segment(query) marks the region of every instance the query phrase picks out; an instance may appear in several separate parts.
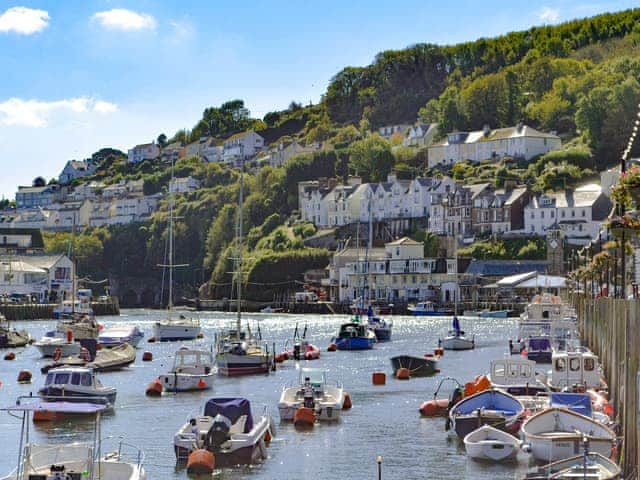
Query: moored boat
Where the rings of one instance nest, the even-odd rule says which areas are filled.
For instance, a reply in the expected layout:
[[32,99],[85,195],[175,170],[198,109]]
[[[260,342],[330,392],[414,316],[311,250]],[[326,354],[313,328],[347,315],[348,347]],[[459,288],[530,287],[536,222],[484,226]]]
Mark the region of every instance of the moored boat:
[[173,368],[167,373],[160,375],[158,378],[164,389],[169,391],[178,392],[194,390],[202,390],[211,388],[214,378],[212,354],[207,351],[183,347],[175,353]]
[[570,389],[577,385],[589,389],[599,389],[605,386],[602,380],[602,369],[597,355],[596,355],[588,349],[583,347],[560,351],[555,351],[552,353],[551,370],[551,374],[547,379],[547,383],[552,390],[562,390],[566,388]]
[[391,340],[392,331],[393,323],[373,314],[373,311],[372,313],[367,315],[367,321],[369,328],[374,332],[377,341],[387,341]]
[[301,368],[299,376],[298,385],[283,389],[278,406],[281,421],[293,421],[297,410],[302,407],[312,409],[315,413],[315,419],[322,421],[335,421],[339,420],[344,401],[343,387],[339,384],[330,385],[327,380],[327,371],[322,369]]
[[376,337],[373,331],[370,330],[367,325],[359,322],[359,318],[357,316],[354,321],[345,323],[341,325],[338,334],[332,340],[338,350],[363,350],[372,349],[376,341]]
[[588,452],[582,455],[578,455],[562,460],[557,461],[540,467],[531,472],[527,473],[523,480],[578,480],[582,479],[597,480],[614,480],[622,478],[622,470],[616,463],[602,455],[592,452]]
[[507,318],[510,310],[496,310],[484,309],[482,310],[465,310],[462,315],[466,317],[491,318]]
[[64,334],[71,330],[74,340],[90,339],[94,339],[98,337],[99,331],[99,326],[94,317],[93,314],[75,313],[69,317],[61,317],[57,324],[56,330]]
[[44,387],[39,390],[39,394],[46,400],[51,401],[57,400],[74,401],[112,405],[115,403],[117,392],[116,388],[112,387],[103,386],[96,377],[95,373],[91,368],[81,367],[62,367],[50,370],[47,374]]
[[490,365],[490,370],[489,379],[493,387],[503,390],[514,396],[533,396],[545,393],[549,391],[548,387],[538,379],[535,370],[536,362],[527,359],[511,358],[504,358],[497,360],[493,360]]
[[201,327],[199,319],[188,318],[182,314],[177,318],[172,318],[170,313],[167,318],[156,322],[153,327],[153,335],[157,341],[180,341],[196,339],[201,332]]
[[44,334],[46,335],[32,345],[40,351],[42,357],[51,357],[59,360],[62,357],[79,354],[81,347],[80,343],[73,341],[72,335],[70,333],[66,334],[56,331],[51,331]]
[[469,350],[475,348],[475,337],[472,335],[470,336],[460,329],[460,325],[457,316],[453,316],[453,327],[446,336],[438,341],[439,345],[446,350]]
[[104,346],[115,346],[124,343],[129,343],[132,347],[136,348],[144,336],[144,334],[137,326],[121,325],[114,325],[109,327],[105,327],[99,334],[98,338],[98,342]]
[[97,351],[95,341],[85,340],[81,342],[81,350],[79,355],[61,358],[50,363],[42,367],[41,370],[44,374],[53,368],[64,366],[83,366],[94,369],[96,371],[104,371],[117,370],[125,367],[135,362],[136,355],[136,351],[132,346],[127,343],[122,344],[112,348],[104,348]]
[[449,309],[445,309],[437,308],[433,302],[429,301],[419,302],[414,305],[407,306],[409,313],[415,316],[448,316],[453,314],[453,310]]
[[422,377],[434,375],[438,370],[438,358],[430,354],[421,357],[409,355],[401,355],[395,356],[390,359],[392,366],[394,377],[400,368],[405,368],[409,369],[411,377]]
[[465,436],[463,440],[467,454],[472,458],[477,459],[495,461],[502,461],[515,458],[520,448],[521,441],[509,433],[499,430],[489,425],[483,425]]
[[527,358],[538,363],[551,363],[552,359],[552,348],[550,336],[545,335],[545,336],[530,337],[526,339],[524,345]]
[[10,327],[9,323],[4,316],[5,315],[0,314],[0,348],[13,348],[22,347],[28,344],[31,338],[29,334],[26,330],[21,330],[19,331]]

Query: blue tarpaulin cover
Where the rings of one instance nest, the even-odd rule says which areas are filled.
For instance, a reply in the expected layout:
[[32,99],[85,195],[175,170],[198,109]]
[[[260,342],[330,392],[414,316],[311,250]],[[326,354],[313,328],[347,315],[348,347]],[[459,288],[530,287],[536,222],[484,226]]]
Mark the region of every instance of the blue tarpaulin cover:
[[589,394],[575,393],[551,393],[551,407],[562,407],[567,408],[574,412],[579,413],[588,417],[592,417],[592,406]]
[[551,344],[549,338],[530,338],[528,344],[528,350],[545,351],[551,349]]
[[214,417],[219,414],[221,414],[228,418],[233,424],[243,415],[247,416],[243,433],[249,433],[253,427],[253,419],[251,414],[250,401],[244,398],[239,397],[237,398],[215,398],[211,399],[205,404],[204,415],[207,416]]

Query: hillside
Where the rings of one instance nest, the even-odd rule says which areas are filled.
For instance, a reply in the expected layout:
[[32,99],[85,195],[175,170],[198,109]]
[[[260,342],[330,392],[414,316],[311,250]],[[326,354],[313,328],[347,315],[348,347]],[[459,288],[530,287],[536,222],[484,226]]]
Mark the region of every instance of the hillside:
[[[220,140],[250,128],[259,131],[269,143],[288,142],[295,138],[305,143],[322,142],[324,148],[292,158],[281,168],[251,166],[245,179],[245,223],[247,259],[244,275],[249,297],[268,301],[276,290],[295,288],[304,269],[325,267],[329,252],[305,249],[301,240],[314,232],[313,226],[297,226],[294,235],[283,226],[297,209],[297,182],[325,176],[344,177],[357,172],[366,181],[383,179],[393,168],[404,178],[427,173],[449,173],[461,181],[491,178],[499,183],[513,177],[542,190],[577,183],[617,161],[623,150],[640,100],[640,44],[639,9],[563,23],[452,46],[418,44],[403,50],[381,52],[369,67],[346,67],[333,78],[320,105],[304,106],[293,102],[286,111],[270,112],[262,119],[253,119],[241,99],[206,109],[191,131],[179,131],[170,139],[161,134],[157,142],[188,141],[207,135]],[[225,166],[187,158],[176,163],[176,176],[192,176],[202,182],[200,190],[177,196],[176,262],[191,265],[176,274],[184,295],[229,296],[237,210],[238,172]],[[481,129],[485,123],[497,128],[522,122],[544,130],[555,130],[564,138],[566,148],[527,164],[515,159],[481,165],[458,164],[451,171],[425,172],[426,152],[398,145],[401,139],[386,140],[369,131],[384,124],[414,123],[417,117],[424,122],[439,122],[441,134],[457,129]],[[95,278],[160,277],[157,265],[163,263],[167,223],[165,201],[150,223],[88,230],[77,238],[81,273]],[[146,194],[165,191],[170,176],[167,164],[154,159],[130,167],[116,151],[100,157],[101,166],[93,177],[110,183],[125,179],[143,179]],[[49,251],[66,251],[64,235],[46,237]]]

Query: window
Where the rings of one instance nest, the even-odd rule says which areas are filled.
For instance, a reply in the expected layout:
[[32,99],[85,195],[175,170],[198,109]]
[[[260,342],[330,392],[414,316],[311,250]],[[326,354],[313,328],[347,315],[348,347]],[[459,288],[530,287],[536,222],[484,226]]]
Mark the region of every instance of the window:
[[583,209],[581,213],[581,215],[582,217],[586,217],[586,211]]
[[561,211],[561,217],[564,218],[565,218],[565,211]]
[[580,369],[580,358],[571,358],[569,362],[569,367],[571,372],[579,371]]
[[512,377],[517,377],[519,373],[519,366],[516,364],[510,364],[509,367],[509,376]]
[[571,212],[571,216],[574,217],[575,217],[575,210],[572,210]]
[[550,218],[554,218],[555,214],[555,213],[554,211],[550,211]]
[[53,383],[54,374],[49,373],[47,376],[45,381],[45,385],[51,385],[49,384]]
[[55,384],[67,384],[69,380],[69,374],[67,373],[57,373],[55,379]]
[[81,385],[84,386],[88,386],[88,387],[92,386],[92,377],[90,373],[83,373],[81,379]]
[[555,370],[559,372],[564,372],[566,368],[566,362],[564,358],[557,358],[555,364]]
[[544,219],[544,213],[546,212],[542,211],[540,213],[540,218],[543,219]]
[[533,211],[531,211],[531,219],[535,219],[535,212]]
[[80,380],[81,374],[78,372],[73,372],[71,376],[71,384],[76,385],[80,385]]
[[493,377],[504,377],[505,375],[505,364],[501,363],[497,363],[494,365],[493,372]]
[[587,371],[591,371],[595,370],[595,360],[596,359],[587,357],[588,358],[584,358],[584,370]]

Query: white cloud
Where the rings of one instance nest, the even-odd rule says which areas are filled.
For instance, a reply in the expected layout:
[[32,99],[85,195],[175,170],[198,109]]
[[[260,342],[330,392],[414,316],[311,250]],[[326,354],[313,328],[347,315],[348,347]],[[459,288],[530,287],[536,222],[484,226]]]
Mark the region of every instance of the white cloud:
[[118,109],[115,104],[99,100],[97,101],[89,97],[77,97],[55,101],[25,100],[14,97],[0,103],[0,125],[32,127],[45,127],[51,113],[58,112],[85,113],[91,110],[101,114],[113,113]]
[[154,29],[156,25],[156,21],[154,17],[148,14],[137,12],[125,9],[113,9],[108,11],[98,12],[91,17],[107,29],[131,31],[149,29]]
[[543,7],[538,13],[538,18],[542,21],[546,23],[555,23],[560,18],[560,13],[558,9],[553,9],[549,7]]
[[0,17],[0,32],[14,32],[27,35],[35,33],[40,31],[47,27],[50,16],[47,11],[18,6],[7,9]]

